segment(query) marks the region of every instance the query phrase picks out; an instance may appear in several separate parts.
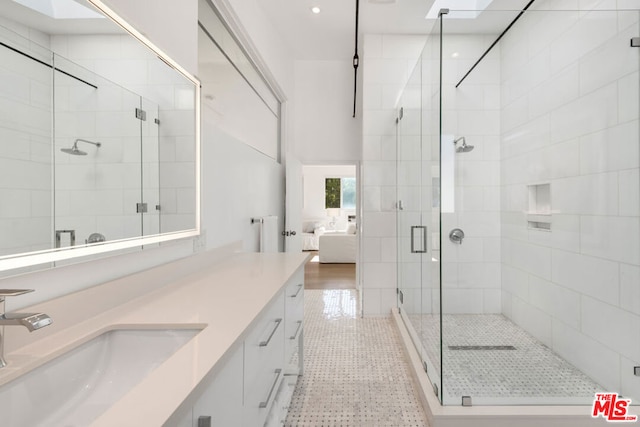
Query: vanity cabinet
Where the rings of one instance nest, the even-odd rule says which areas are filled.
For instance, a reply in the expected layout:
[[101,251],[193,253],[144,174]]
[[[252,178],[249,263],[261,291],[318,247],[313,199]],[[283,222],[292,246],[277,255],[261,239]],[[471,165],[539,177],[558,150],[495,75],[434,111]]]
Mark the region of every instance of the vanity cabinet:
[[211,377],[207,377],[164,426],[221,427],[261,427],[265,425],[279,425],[285,417],[295,382],[302,371],[303,316],[304,310],[304,271],[301,267],[282,288],[278,294],[252,323],[241,342],[235,344],[229,354]]

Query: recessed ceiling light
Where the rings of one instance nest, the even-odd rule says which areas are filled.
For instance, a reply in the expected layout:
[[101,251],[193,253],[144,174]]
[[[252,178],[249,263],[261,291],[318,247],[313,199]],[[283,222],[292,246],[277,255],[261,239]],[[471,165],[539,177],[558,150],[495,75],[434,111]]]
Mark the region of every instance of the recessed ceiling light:
[[457,52],[453,52],[451,56],[454,58],[455,58],[459,57],[459,53]]
[[315,6],[311,8],[311,10],[314,14],[318,14],[322,11],[321,10],[319,7]]

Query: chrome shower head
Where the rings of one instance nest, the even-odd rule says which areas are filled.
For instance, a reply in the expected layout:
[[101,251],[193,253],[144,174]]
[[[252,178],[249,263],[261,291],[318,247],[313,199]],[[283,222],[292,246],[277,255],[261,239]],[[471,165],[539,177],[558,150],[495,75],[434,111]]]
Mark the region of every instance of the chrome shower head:
[[63,148],[59,151],[72,155],[78,155],[83,156],[87,155],[87,153],[78,149],[77,146],[77,144],[74,144],[72,148]]
[[78,142],[83,142],[95,145],[95,146],[100,147],[102,143],[96,142],[94,142],[82,139],[76,139],[72,147],[73,148],[62,148],[61,151],[67,154],[75,155],[79,155],[83,156],[88,154],[88,153],[78,149]]
[[454,144],[456,144],[456,146],[459,141],[462,141],[462,144],[458,147],[456,148],[456,152],[459,153],[464,153],[472,151],[475,147],[472,145],[468,145],[467,146],[466,141],[464,136],[458,138],[454,140]]

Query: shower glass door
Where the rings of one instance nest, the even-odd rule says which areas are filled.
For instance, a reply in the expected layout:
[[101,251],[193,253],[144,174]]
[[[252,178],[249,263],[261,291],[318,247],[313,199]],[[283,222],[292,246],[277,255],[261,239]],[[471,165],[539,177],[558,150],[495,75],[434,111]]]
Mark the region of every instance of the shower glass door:
[[399,104],[397,124],[397,200],[398,302],[401,316],[410,334],[435,391],[439,398],[441,388],[439,294],[439,198],[437,189],[439,185],[438,145],[439,125],[438,95],[439,91],[438,81],[439,67],[433,48],[439,44],[436,33],[427,44],[402,94]]

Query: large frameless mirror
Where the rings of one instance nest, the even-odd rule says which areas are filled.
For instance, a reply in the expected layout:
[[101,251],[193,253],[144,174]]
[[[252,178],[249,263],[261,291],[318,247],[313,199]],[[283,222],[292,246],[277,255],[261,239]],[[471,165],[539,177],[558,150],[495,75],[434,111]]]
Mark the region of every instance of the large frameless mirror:
[[199,234],[199,82],[98,0],[0,0],[0,275],[26,268],[42,268],[53,262],[193,236]]

